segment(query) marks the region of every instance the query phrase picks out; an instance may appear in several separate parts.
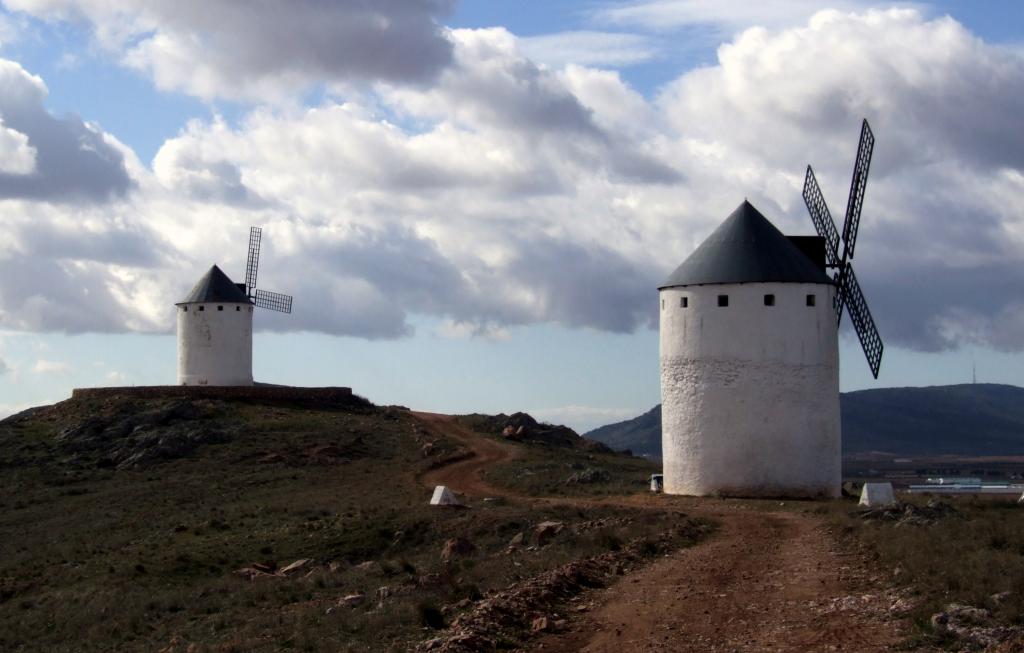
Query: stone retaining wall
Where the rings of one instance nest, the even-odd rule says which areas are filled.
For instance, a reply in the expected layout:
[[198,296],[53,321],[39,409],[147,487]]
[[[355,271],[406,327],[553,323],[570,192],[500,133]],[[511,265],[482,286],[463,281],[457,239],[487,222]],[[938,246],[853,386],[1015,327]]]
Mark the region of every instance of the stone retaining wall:
[[352,397],[352,389],[347,387],[244,386],[190,386],[169,385],[165,386],[144,386],[77,388],[72,391],[72,399],[119,397],[159,398],[178,397],[235,400],[240,399],[271,400],[311,400],[321,402],[349,401]]

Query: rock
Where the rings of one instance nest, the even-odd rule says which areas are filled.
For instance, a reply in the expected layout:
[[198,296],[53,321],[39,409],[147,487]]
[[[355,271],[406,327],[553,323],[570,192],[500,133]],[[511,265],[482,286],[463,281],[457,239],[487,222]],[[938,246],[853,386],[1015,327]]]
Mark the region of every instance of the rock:
[[422,588],[435,587],[442,585],[445,581],[444,576],[434,573],[429,574],[424,574],[417,579],[417,586]]
[[340,599],[338,603],[339,607],[355,607],[362,604],[366,598],[365,594],[361,592],[357,592],[346,596]]
[[563,522],[551,521],[544,521],[537,525],[534,530],[533,537],[538,546],[543,546],[553,537],[563,530],[564,526]]
[[990,601],[995,605],[1001,605],[1007,601],[1012,594],[1012,592],[1008,591],[1004,591],[1002,592],[996,593],[990,596]]
[[234,571],[233,574],[241,577],[247,580],[252,581],[258,578],[265,577],[273,577],[274,573],[270,573],[251,567],[246,567]]
[[366,561],[355,566],[355,569],[368,574],[379,574],[382,570],[379,563],[371,560],[372,561]]
[[441,555],[442,560],[449,561],[454,557],[467,555],[475,551],[476,547],[468,539],[461,537],[456,537],[446,541],[443,547]]
[[290,574],[294,574],[310,565],[313,559],[300,559],[278,570],[277,574],[286,576]]
[[531,632],[545,632],[551,630],[551,625],[547,616],[541,616],[536,618],[532,621],[531,628]]
[[378,603],[378,606],[382,606],[385,600],[392,595],[392,589],[388,586],[383,586],[376,589],[375,597]]
[[611,481],[611,475],[605,470],[592,468],[588,468],[584,470],[573,474],[566,480],[565,484],[590,484]]
[[508,546],[511,548],[519,547],[519,546],[523,545],[525,538],[524,533],[520,531],[511,539]]
[[421,455],[424,457],[429,457],[435,453],[435,447],[433,443],[429,442],[425,443],[421,450]]

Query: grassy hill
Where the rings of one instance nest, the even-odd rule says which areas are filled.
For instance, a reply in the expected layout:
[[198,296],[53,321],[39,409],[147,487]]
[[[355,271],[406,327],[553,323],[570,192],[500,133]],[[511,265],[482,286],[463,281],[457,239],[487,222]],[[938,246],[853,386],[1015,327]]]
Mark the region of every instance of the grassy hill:
[[[0,651],[406,651],[488,594],[578,558],[607,551],[680,522],[678,516],[657,516],[633,524],[634,510],[612,506],[472,500],[470,510],[430,507],[421,474],[467,454],[460,443],[431,431],[406,410],[377,407],[361,399],[332,404],[114,397],[103,399],[73,399],[0,421]],[[495,479],[533,491],[531,470],[557,459],[558,465],[545,469],[546,482],[568,495],[584,486],[565,484],[582,470],[594,469],[585,493],[643,491],[649,468],[642,461],[589,448],[578,437],[552,455],[554,445],[521,443],[522,453],[497,471]],[[543,521],[558,521],[566,526],[542,546],[530,546],[533,529]],[[461,538],[472,545],[458,544],[453,558],[441,555],[446,542]],[[525,541],[518,553],[510,552],[508,543],[519,533]]]
[[[880,451],[903,455],[956,454],[971,456],[984,455],[1024,455],[1024,388],[991,383],[911,388],[887,388],[841,393],[843,447],[844,455]],[[614,449],[631,449],[634,453],[660,457],[661,451],[660,405],[636,418],[598,428],[585,434],[587,438],[603,442]]]

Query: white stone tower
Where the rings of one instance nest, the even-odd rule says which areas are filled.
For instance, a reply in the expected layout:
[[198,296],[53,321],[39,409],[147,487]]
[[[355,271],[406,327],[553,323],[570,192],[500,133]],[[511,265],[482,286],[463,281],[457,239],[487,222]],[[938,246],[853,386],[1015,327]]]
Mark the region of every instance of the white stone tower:
[[253,386],[252,363],[253,304],[244,290],[244,284],[236,285],[215,264],[199,281],[185,299],[177,304],[178,370],[178,385]]
[[841,481],[841,448],[835,284],[825,273],[825,242],[815,236],[789,240],[746,200],[660,286],[660,334],[664,491],[673,494],[740,496],[839,496]]
[[252,359],[253,308],[258,307],[291,314],[292,296],[256,289],[262,229],[251,226],[246,265],[245,283],[235,283],[215,265],[202,277],[185,299],[177,304],[178,362],[178,385],[253,386]]

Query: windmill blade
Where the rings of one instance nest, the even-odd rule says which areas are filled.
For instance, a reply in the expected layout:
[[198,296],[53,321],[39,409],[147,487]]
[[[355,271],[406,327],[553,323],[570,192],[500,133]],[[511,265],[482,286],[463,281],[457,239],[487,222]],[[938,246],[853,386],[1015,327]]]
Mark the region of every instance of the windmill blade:
[[293,297],[288,295],[261,290],[256,290],[253,298],[253,302],[255,306],[285,313],[291,313],[292,303]]
[[853,258],[859,224],[874,145],[874,137],[866,118],[862,124],[861,136],[854,168],[844,225],[842,237],[844,242],[844,260]]
[[852,268],[848,264],[844,269],[841,277],[842,283],[840,290],[849,309],[850,316],[873,375],[877,380],[884,346]]
[[247,292],[251,295],[255,287],[257,275],[261,240],[261,228],[257,227],[251,227],[246,268],[246,278],[245,283]]
[[808,165],[805,178],[803,197],[818,235],[824,239],[826,244],[826,266],[836,266],[839,262],[838,253],[839,235],[815,176],[810,165]]
[[841,266],[833,278],[836,286],[836,292],[834,297],[833,306],[836,316],[837,326],[841,321],[842,315],[844,310],[845,296],[843,291],[844,277],[844,271],[847,266]]

